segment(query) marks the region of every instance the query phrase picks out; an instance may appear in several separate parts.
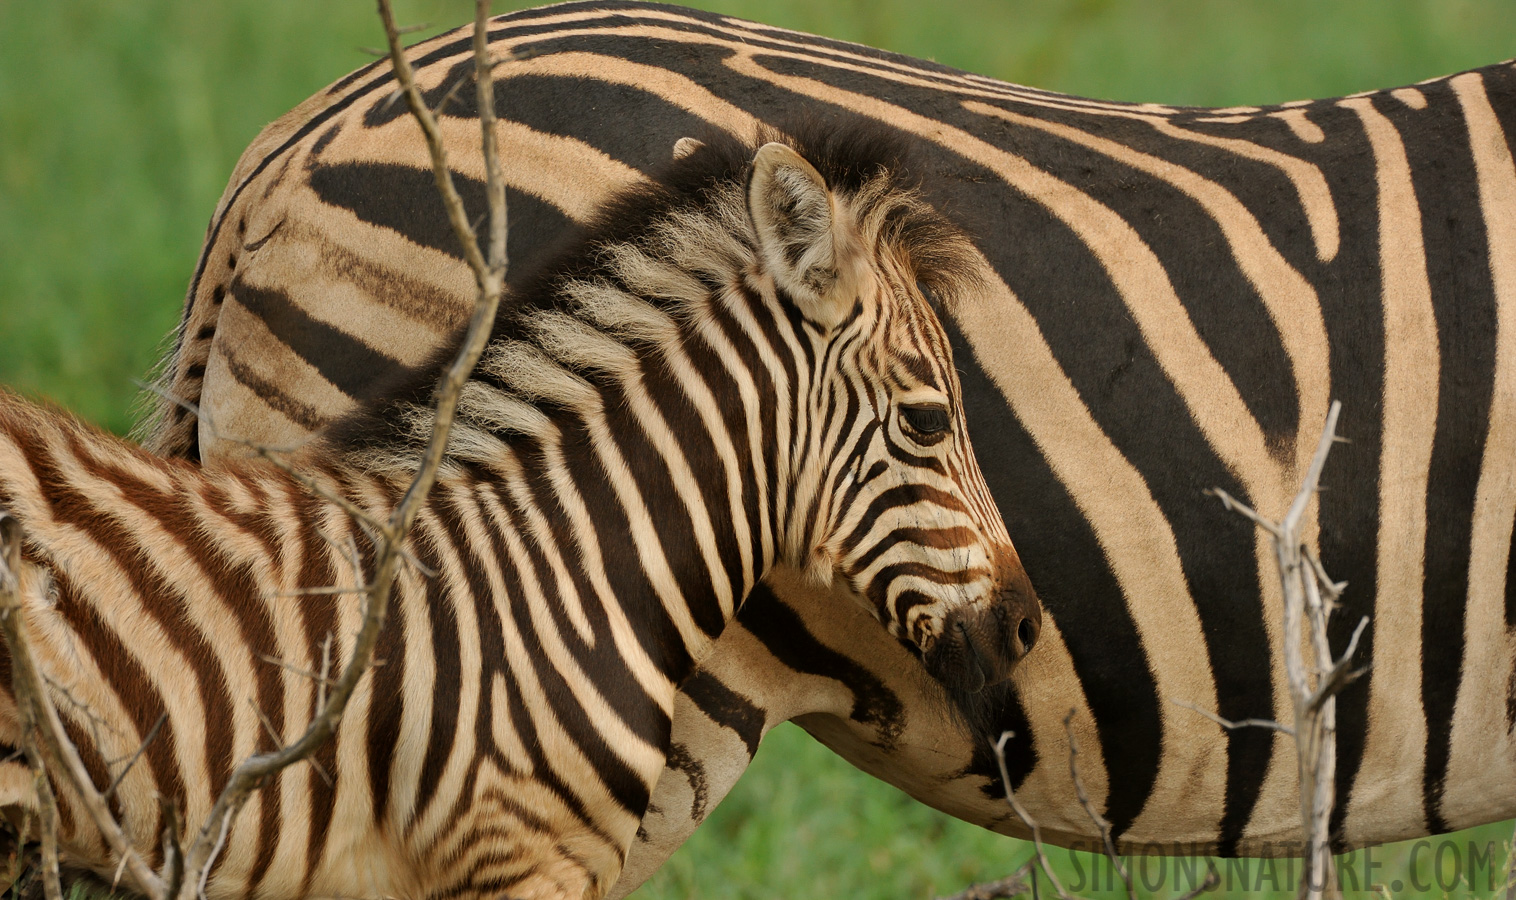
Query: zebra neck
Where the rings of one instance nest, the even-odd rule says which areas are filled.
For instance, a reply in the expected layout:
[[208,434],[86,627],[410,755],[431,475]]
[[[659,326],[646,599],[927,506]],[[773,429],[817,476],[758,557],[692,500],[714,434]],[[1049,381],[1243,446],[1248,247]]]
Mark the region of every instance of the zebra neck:
[[[474,453],[472,463],[457,468],[441,481],[431,504],[442,514],[487,524],[497,557],[508,560],[523,599],[563,613],[582,632],[591,620],[630,632],[671,681],[680,682],[703,659],[774,559],[772,516],[756,502],[769,494],[756,488],[763,475],[750,459],[694,446],[692,429],[653,429],[637,416],[640,407],[657,404],[647,398],[607,404],[601,417],[553,416],[553,427],[530,436],[494,434],[487,464]],[[479,439],[464,428],[460,444]]]

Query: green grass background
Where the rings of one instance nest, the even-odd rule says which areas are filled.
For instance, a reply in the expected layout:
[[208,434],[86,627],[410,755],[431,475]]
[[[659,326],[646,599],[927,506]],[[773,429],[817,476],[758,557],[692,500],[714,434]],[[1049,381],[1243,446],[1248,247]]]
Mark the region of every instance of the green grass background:
[[[207,221],[238,153],[262,126],[328,82],[371,59],[359,49],[382,42],[371,3],[359,0],[0,0],[0,383],[61,403],[120,432],[130,426],[136,389],[177,317]],[[1007,80],[1089,96],[1206,105],[1273,102],[1397,85],[1516,56],[1516,0],[965,0],[954,4],[904,0],[711,0],[707,8],[913,54]],[[1006,873],[1028,856],[1027,847],[941,816],[851,769],[790,726],[769,738],[750,773],[695,837],[637,897],[920,898]],[[1428,868],[1433,854],[1406,843],[1376,853],[1382,882],[1402,881],[1402,895],[1443,896]],[[451,27],[469,19],[467,0],[397,0],[401,20]],[[1458,838],[1503,847],[1511,828],[1497,824]],[[1054,855],[1071,880],[1076,871],[1066,852]],[[1269,886],[1263,871],[1253,869],[1247,887]]]

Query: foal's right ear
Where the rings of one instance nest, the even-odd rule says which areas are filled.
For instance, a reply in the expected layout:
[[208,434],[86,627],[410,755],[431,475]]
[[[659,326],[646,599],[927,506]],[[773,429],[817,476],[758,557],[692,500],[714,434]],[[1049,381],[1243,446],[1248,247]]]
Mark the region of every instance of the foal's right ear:
[[694,153],[703,147],[704,143],[695,138],[686,136],[677,140],[674,145],[672,153],[672,157],[675,161],[683,159]]
[[768,143],[756,151],[748,191],[748,206],[764,268],[812,321],[830,330],[853,308],[862,255],[821,174],[792,148],[782,143]]

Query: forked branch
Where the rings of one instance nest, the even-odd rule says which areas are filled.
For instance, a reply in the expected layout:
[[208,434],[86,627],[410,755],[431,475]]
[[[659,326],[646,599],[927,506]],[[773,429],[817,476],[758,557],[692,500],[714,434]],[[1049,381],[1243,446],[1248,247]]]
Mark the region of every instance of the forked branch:
[[367,579],[364,616],[355,643],[342,672],[326,693],[325,702],[303,735],[285,748],[252,757],[238,766],[186,855],[181,900],[193,900],[203,889],[204,880],[234,817],[253,792],[281,770],[310,757],[334,735],[352,692],[373,663],[373,654],[404,555],[404,542],[437,478],[462,388],[484,350],[497,314],[506,272],[505,243],[507,228],[503,183],[499,175],[494,121],[493,80],[487,37],[489,0],[476,0],[474,72],[481,125],[481,140],[488,173],[489,259],[481,251],[452,178],[436,120],[424,103],[404,51],[389,0],[377,0],[397,81],[428,145],[436,182],[454,231],[475,278],[478,292],[470,323],[461,346],[437,387],[433,428],[414,479],[386,522],[379,523],[373,572]]
[[112,814],[103,795],[96,789],[74,744],[67,736],[60,717],[47,692],[24,626],[21,587],[21,559],[22,531],[18,520],[0,511],[0,625],[11,660],[11,686],[20,720],[23,748],[33,772],[40,815],[44,887],[48,900],[61,900],[57,853],[58,806],[48,772],[61,779],[75,794],[136,889],[151,897],[162,897],[162,883],[147,862],[136,852]]
[[505,281],[507,223],[504,185],[500,175],[494,118],[493,69],[487,38],[488,0],[475,0],[474,74],[487,179],[488,249],[482,252],[452,181],[436,120],[423,102],[404,52],[388,0],[377,0],[397,81],[427,141],[438,189],[479,291],[462,345],[437,386],[435,424],[413,480],[387,518],[348,503],[314,479],[296,478],[310,490],[340,505],[365,528],[376,546],[372,569],[364,579],[362,621],[348,657],[336,679],[327,678],[324,664],[317,712],[304,733],[288,745],[243,761],[236,769],[186,849],[181,846],[179,811],[160,797],[164,823],[162,873],[155,873],[124,835],[102,795],[92,783],[46,689],[27,640],[21,613],[20,530],[16,521],[0,514],[0,625],[12,659],[13,687],[22,724],[24,750],[36,777],[43,839],[44,881],[49,900],[60,900],[56,837],[57,809],[47,772],[62,780],[79,800],[105,840],[131,888],[152,900],[193,900],[204,895],[207,877],[235,818],[252,794],[285,768],[308,759],[333,737],[354,689],[374,664],[373,653],[386,617],[395,579],[406,559],[405,540],[436,480],[462,388],[484,350],[497,313]]
[[[1345,585],[1333,582],[1302,536],[1310,501],[1318,492],[1319,479],[1335,437],[1340,403],[1333,401],[1317,447],[1300,488],[1283,519],[1276,524],[1218,488],[1214,492],[1227,508],[1241,513],[1271,535],[1283,596],[1283,654],[1294,719],[1291,727],[1249,719],[1249,724],[1271,725],[1295,738],[1302,828],[1306,838],[1306,858],[1299,896],[1312,899],[1336,894],[1334,865],[1331,853],[1329,826],[1335,795],[1335,696],[1363,672],[1351,667],[1362,634],[1368,623],[1367,616],[1359,621],[1341,657],[1334,656],[1328,639],[1327,622]],[[1312,659],[1304,657],[1307,640]]]

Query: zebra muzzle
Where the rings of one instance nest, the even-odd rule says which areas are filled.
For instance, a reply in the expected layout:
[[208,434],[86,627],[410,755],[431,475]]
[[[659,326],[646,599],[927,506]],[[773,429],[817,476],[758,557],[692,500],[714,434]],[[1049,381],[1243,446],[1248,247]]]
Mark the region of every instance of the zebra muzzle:
[[953,610],[944,622],[942,634],[925,656],[927,671],[951,692],[975,693],[1009,678],[1016,665],[1035,644],[1040,630],[1041,610],[1035,601],[1025,602],[1018,594],[1009,592],[999,602],[986,609]]

